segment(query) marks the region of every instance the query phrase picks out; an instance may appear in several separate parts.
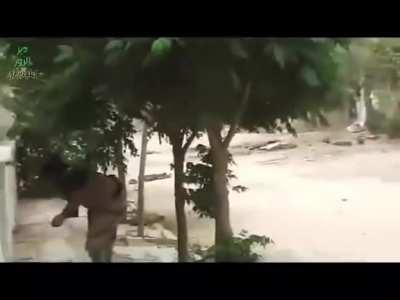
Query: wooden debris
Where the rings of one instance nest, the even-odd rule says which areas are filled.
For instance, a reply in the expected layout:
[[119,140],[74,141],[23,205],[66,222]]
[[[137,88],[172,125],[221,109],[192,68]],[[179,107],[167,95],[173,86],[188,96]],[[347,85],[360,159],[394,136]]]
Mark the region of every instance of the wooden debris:
[[[144,181],[146,182],[171,178],[172,175],[170,174],[165,173],[161,173],[159,174],[155,174],[145,175],[144,177]],[[139,182],[135,179],[130,179],[129,182],[129,184],[136,184]]]
[[260,143],[250,146],[248,146],[249,151],[250,150],[254,150],[267,146],[267,145],[275,143],[280,142],[280,140],[271,140],[271,141]]
[[159,154],[162,152],[156,151],[148,151],[147,150],[146,155]]
[[259,150],[274,151],[281,150],[292,149],[297,147],[297,145],[292,143],[288,143],[277,141],[279,142],[272,143],[266,146],[259,148]]
[[145,174],[144,179],[146,182],[151,181],[159,180],[164,179],[171,178],[171,174],[163,173],[159,173],[161,174],[156,174],[146,175]]
[[333,145],[340,146],[352,146],[352,142],[350,141],[337,141],[333,143]]

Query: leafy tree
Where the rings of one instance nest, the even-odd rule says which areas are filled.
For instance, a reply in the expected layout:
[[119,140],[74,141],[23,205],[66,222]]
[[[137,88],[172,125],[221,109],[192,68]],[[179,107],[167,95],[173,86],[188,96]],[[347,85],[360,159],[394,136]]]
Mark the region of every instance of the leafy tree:
[[343,66],[342,71],[340,75],[344,83],[352,94],[354,101],[359,101],[365,105],[367,115],[366,124],[371,131],[379,131],[384,129],[385,121],[385,116],[381,113],[373,108],[372,101],[370,96],[372,91],[379,90],[385,90],[389,97],[393,99],[393,90],[396,88],[399,77],[399,43],[398,39],[373,38],[358,38],[351,40],[348,51],[342,52]]
[[[222,249],[232,241],[233,234],[230,222],[227,183],[229,156],[228,148],[233,138],[240,127],[250,130],[256,130],[259,126],[271,131],[279,126],[277,120],[284,124],[290,132],[295,132],[290,125],[290,119],[303,118],[307,119],[309,113],[323,116],[320,108],[334,106],[334,97],[325,93],[336,88],[336,70],[337,64],[333,57],[337,44],[333,40],[289,39],[258,39],[244,38],[242,39],[210,39],[187,41],[186,49],[191,59],[196,80],[196,96],[195,101],[198,113],[203,120],[209,141],[213,166],[213,180],[215,192],[216,246],[217,260],[229,260],[229,255]],[[223,136],[224,125],[228,125],[228,132]],[[212,53],[212,55],[205,56],[201,53]]]
[[[16,137],[26,136],[29,131],[33,140],[38,141],[37,136],[46,136],[49,143],[36,145],[45,151],[62,150],[72,161],[74,156],[78,162],[86,159],[93,167],[98,164],[104,169],[115,162],[112,158],[122,148],[119,140],[116,135],[133,134],[133,129],[128,126],[126,121],[135,117],[143,119],[141,112],[148,99],[141,97],[130,98],[130,90],[132,83],[132,72],[142,72],[141,68],[134,68],[139,61],[139,66],[143,62],[141,55],[143,48],[137,47],[137,43],[141,44],[141,39],[132,39],[124,41],[115,39],[75,40],[65,40],[54,61],[50,60],[46,63],[52,66],[56,65],[58,69],[49,73],[49,77],[30,94],[26,93],[17,96],[18,102],[8,103],[16,113],[18,119],[10,135]],[[159,116],[165,117],[169,114],[166,109],[154,112],[157,117],[157,129],[164,123],[164,130],[160,131],[161,136],[165,136],[166,131],[173,142],[174,152],[179,156],[179,160],[175,161],[176,170],[183,168],[183,153],[187,150],[194,135],[183,145],[183,136],[190,133],[189,129],[181,133],[182,128],[161,120]],[[179,245],[181,261],[187,256],[187,245],[186,220],[184,214],[184,200],[181,195],[182,200],[177,205],[180,233]],[[128,52],[134,50],[134,56],[127,56],[132,64],[117,64],[122,57],[119,52],[122,48]],[[146,62],[152,64],[152,60],[160,55],[160,42],[151,48],[156,52]],[[32,104],[28,112],[22,111],[22,107],[26,108],[27,103]],[[109,122],[112,117],[116,117],[118,122]],[[134,90],[140,90],[135,96],[143,92],[135,86]],[[149,58],[146,47],[145,58]],[[39,157],[46,157],[46,152]],[[178,189],[177,195],[183,194]],[[142,39],[146,44],[148,39]],[[99,130],[88,130],[99,128]],[[114,103],[118,104],[115,108]]]
[[[178,251],[179,261],[188,261],[188,239],[185,209],[185,195],[183,187],[184,171],[184,158],[186,153],[197,133],[196,120],[192,117],[195,112],[191,107],[193,95],[193,90],[190,85],[191,81],[186,78],[186,70],[176,47],[176,40],[162,38],[158,39],[129,39],[113,42],[114,47],[109,47],[109,57],[119,57],[111,63],[111,68],[116,73],[110,72],[115,80],[110,85],[110,89],[120,92],[121,107],[133,116],[140,117],[138,108],[143,108],[150,101],[154,108],[151,112],[152,118],[154,119],[153,130],[158,132],[161,140],[165,138],[172,145],[174,158],[173,165],[174,171],[175,205],[178,233]],[[123,82],[130,81],[128,85]],[[131,67],[126,69],[127,64]]]
[[[116,104],[118,111],[126,114],[127,118],[143,118],[142,111],[147,102],[151,102],[153,106],[154,129],[171,143],[173,149],[175,181],[175,205],[178,229],[178,252],[180,261],[187,261],[187,231],[185,211],[184,167],[185,155],[193,140],[202,132],[207,133],[210,146],[210,156],[213,190],[215,194],[213,212],[216,226],[215,247],[217,260],[230,260],[231,255],[226,250],[234,239],[230,221],[227,182],[228,166],[230,159],[228,148],[239,129],[256,130],[261,127],[271,130],[279,129],[282,123],[291,133],[295,133],[289,121],[298,118],[308,119],[310,115],[323,119],[323,108],[335,107],[338,98],[335,93],[327,93],[340,87],[337,77],[337,69],[340,58],[337,54],[339,40],[329,39],[215,38],[132,38],[122,39],[74,40],[70,42],[73,51],[66,50],[57,63],[62,70],[47,80],[44,88],[40,88],[40,97],[29,97],[37,99],[30,104],[33,108],[40,102],[44,110],[35,110],[39,115],[33,118],[23,113],[19,114],[35,132],[45,132],[59,141],[66,137],[65,133],[80,131],[93,127],[98,119],[104,120],[103,114],[97,109],[110,101]],[[110,156],[102,152],[100,156],[107,162]],[[92,95],[97,87],[101,97]],[[49,119],[48,126],[43,121],[44,116]],[[55,103],[49,99],[60,99]],[[99,99],[107,99],[104,103]]]
[[[186,190],[186,201],[193,205],[194,212],[201,218],[205,217],[210,218],[215,218],[215,187],[213,181],[213,163],[209,147],[199,143],[196,148],[200,160],[198,163],[188,162],[186,164],[185,178]],[[231,186],[230,187],[229,180],[237,178],[231,169],[227,169],[226,180],[232,191],[243,192],[248,188],[241,185]],[[229,154],[229,164],[234,165],[235,163],[231,154]]]
[[[133,40],[131,46],[137,45],[133,55],[126,54],[129,42],[121,42],[117,52],[121,58],[116,64],[127,64],[132,68],[126,73],[121,72],[121,66],[115,69],[121,76],[131,79],[132,89],[126,93],[138,103],[146,101],[150,101],[158,108],[155,112],[157,123],[157,131],[168,138],[173,147],[175,174],[175,192],[178,216],[183,211],[184,191],[182,187],[184,153],[188,144],[182,146],[184,136],[189,132],[189,143],[200,131],[206,131],[211,149],[213,179],[215,198],[216,242],[217,256],[220,248],[231,241],[233,234],[230,223],[227,179],[229,156],[228,147],[239,128],[255,130],[261,126],[271,131],[279,127],[279,123],[284,124],[290,132],[295,132],[290,125],[290,119],[302,118],[307,119],[309,115],[315,115],[319,118],[323,117],[322,107],[334,107],[337,103],[335,94],[326,93],[340,87],[336,80],[338,60],[335,56],[339,41],[328,39],[311,39],[223,38],[219,39],[203,38],[171,38],[165,45],[159,40]],[[223,136],[224,125],[228,126],[227,134]],[[228,257],[216,257],[220,260],[230,259]],[[178,217],[178,236],[180,226]]]
[[[132,119],[118,109],[112,97],[105,98],[102,93],[104,76],[102,60],[103,56],[102,50],[106,41],[100,39],[88,40],[72,39],[61,44],[57,40],[45,43],[41,40],[31,40],[28,47],[34,51],[42,50],[44,54],[48,53],[45,60],[40,53],[32,54],[40,70],[45,70],[45,76],[44,80],[24,82],[20,81],[13,83],[19,88],[16,97],[10,99],[4,104],[16,114],[16,122],[8,134],[18,141],[17,154],[19,165],[19,177],[26,181],[31,181],[32,186],[39,179],[37,171],[43,161],[50,152],[57,151],[63,152],[67,159],[77,163],[88,162],[96,170],[98,165],[104,172],[111,166],[119,168],[119,175],[125,172],[125,165],[122,151],[126,148],[130,149],[133,155],[136,151],[133,142],[133,135],[135,131],[132,124]],[[32,160],[32,153],[37,153],[37,159],[33,174],[26,176],[28,172],[32,173],[32,167],[26,162]],[[9,41],[11,45],[9,49],[10,57],[18,44],[13,41]],[[31,88],[25,87],[28,82]]]

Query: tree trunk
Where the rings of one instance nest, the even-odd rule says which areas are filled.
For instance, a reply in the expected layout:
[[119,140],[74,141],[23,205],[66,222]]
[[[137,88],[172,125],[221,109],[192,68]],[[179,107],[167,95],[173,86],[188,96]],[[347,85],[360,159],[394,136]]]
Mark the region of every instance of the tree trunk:
[[148,127],[145,121],[144,123],[142,133],[141,153],[140,156],[140,163],[138,179],[138,203],[137,207],[138,225],[138,236],[144,237],[144,178],[145,172],[146,156],[148,139],[147,137]]
[[[126,188],[126,177],[124,165],[124,161],[123,146],[122,140],[120,141],[119,141],[116,153],[116,160],[118,176],[119,180],[123,183],[124,187],[125,190]],[[124,214],[123,219],[126,220],[127,218],[127,211],[125,211]]]
[[214,166],[214,182],[217,199],[215,217],[215,243],[217,252],[216,253],[216,261],[231,261],[230,255],[228,249],[226,249],[229,245],[233,237],[233,233],[230,221],[230,217],[229,194],[227,187],[226,176],[226,171],[227,160],[225,164],[225,162],[219,166]]
[[233,138],[237,132],[242,118],[248,105],[252,88],[252,82],[248,81],[245,86],[240,104],[231,122],[229,130],[225,138],[222,138],[221,133],[224,124],[215,120],[208,124],[207,129],[207,133],[209,141],[213,163],[213,179],[215,191],[215,239],[215,258],[217,262],[224,261],[232,261],[233,257],[230,247],[232,245],[233,235],[230,219],[229,194],[227,186],[227,174],[229,158],[228,148]]
[[367,118],[366,96],[365,83],[365,77],[363,73],[360,74],[359,85],[359,96],[356,106],[357,104],[357,123],[361,125],[362,127],[366,126]]
[[211,152],[213,159],[213,179],[216,193],[215,220],[215,239],[216,261],[230,261],[231,259],[227,248],[233,237],[233,233],[230,221],[229,192],[227,188],[227,177],[226,179],[228,164],[228,152],[226,147],[224,147],[220,136],[220,132],[218,128],[208,127],[207,132],[211,148]]
[[175,199],[175,210],[177,223],[178,257],[178,262],[187,262],[188,258],[188,237],[186,216],[185,209],[185,204],[183,184],[184,180],[184,159],[185,153],[181,147],[181,144],[177,144],[176,141],[173,145],[174,165],[174,177]]
[[120,140],[118,146],[116,150],[116,160],[118,176],[119,180],[123,183],[124,187],[126,186],[126,177],[124,165],[124,161],[123,146],[122,140]]

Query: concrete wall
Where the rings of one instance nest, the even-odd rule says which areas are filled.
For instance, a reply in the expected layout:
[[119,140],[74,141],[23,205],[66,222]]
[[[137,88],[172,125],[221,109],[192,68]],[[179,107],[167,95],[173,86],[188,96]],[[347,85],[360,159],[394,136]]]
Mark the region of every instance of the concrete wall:
[[16,208],[17,200],[16,177],[14,162],[15,158],[15,144],[10,141],[5,141],[0,144],[0,262],[8,261],[12,260],[13,254],[13,232],[16,222]]
[[13,122],[14,118],[13,118],[11,113],[5,109],[0,105],[0,141],[4,139],[5,139],[7,131],[10,127]]
[[[15,159],[15,143],[11,141],[7,141],[6,134],[14,120],[13,115],[7,110],[0,105],[0,261],[8,261],[12,260],[13,252],[13,232],[16,222],[15,218],[16,214],[17,195],[16,182],[16,175],[14,163]],[[0,97],[0,101],[4,92],[1,88]]]
[[0,262],[4,262],[5,260],[5,254],[3,250],[6,245],[7,245],[6,238],[6,214],[5,193],[5,165],[4,163],[0,163]]

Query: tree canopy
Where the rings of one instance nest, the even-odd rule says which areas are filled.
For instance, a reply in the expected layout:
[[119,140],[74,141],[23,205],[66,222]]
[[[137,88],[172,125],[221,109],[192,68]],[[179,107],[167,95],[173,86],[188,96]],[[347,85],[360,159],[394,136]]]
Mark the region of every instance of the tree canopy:
[[32,50],[35,67],[40,68],[46,75],[43,80],[16,82],[17,96],[9,99],[5,104],[16,114],[16,121],[9,134],[19,141],[19,160],[25,167],[32,156],[42,159],[52,151],[61,151],[72,161],[85,161],[104,169],[117,164],[116,155],[121,142],[134,153],[133,135],[135,131],[131,120],[138,118],[150,123],[160,137],[166,137],[173,147],[175,174],[175,195],[178,226],[178,241],[183,241],[179,247],[184,261],[187,235],[183,230],[186,226],[184,215],[185,192],[183,188],[185,154],[195,137],[202,133],[207,134],[210,146],[209,153],[204,162],[208,165],[209,177],[208,184],[215,196],[210,200],[214,209],[206,211],[216,219],[216,244],[232,239],[229,216],[229,201],[227,187],[228,164],[231,159],[228,150],[230,143],[239,129],[256,130],[261,127],[270,130],[281,129],[282,125],[294,134],[291,119],[308,119],[311,114],[322,119],[324,110],[334,107],[340,102],[346,76],[340,76],[346,51],[346,41],[341,39],[280,38],[99,38],[95,39],[32,39],[21,41],[9,40],[4,63],[11,65],[21,42]]

